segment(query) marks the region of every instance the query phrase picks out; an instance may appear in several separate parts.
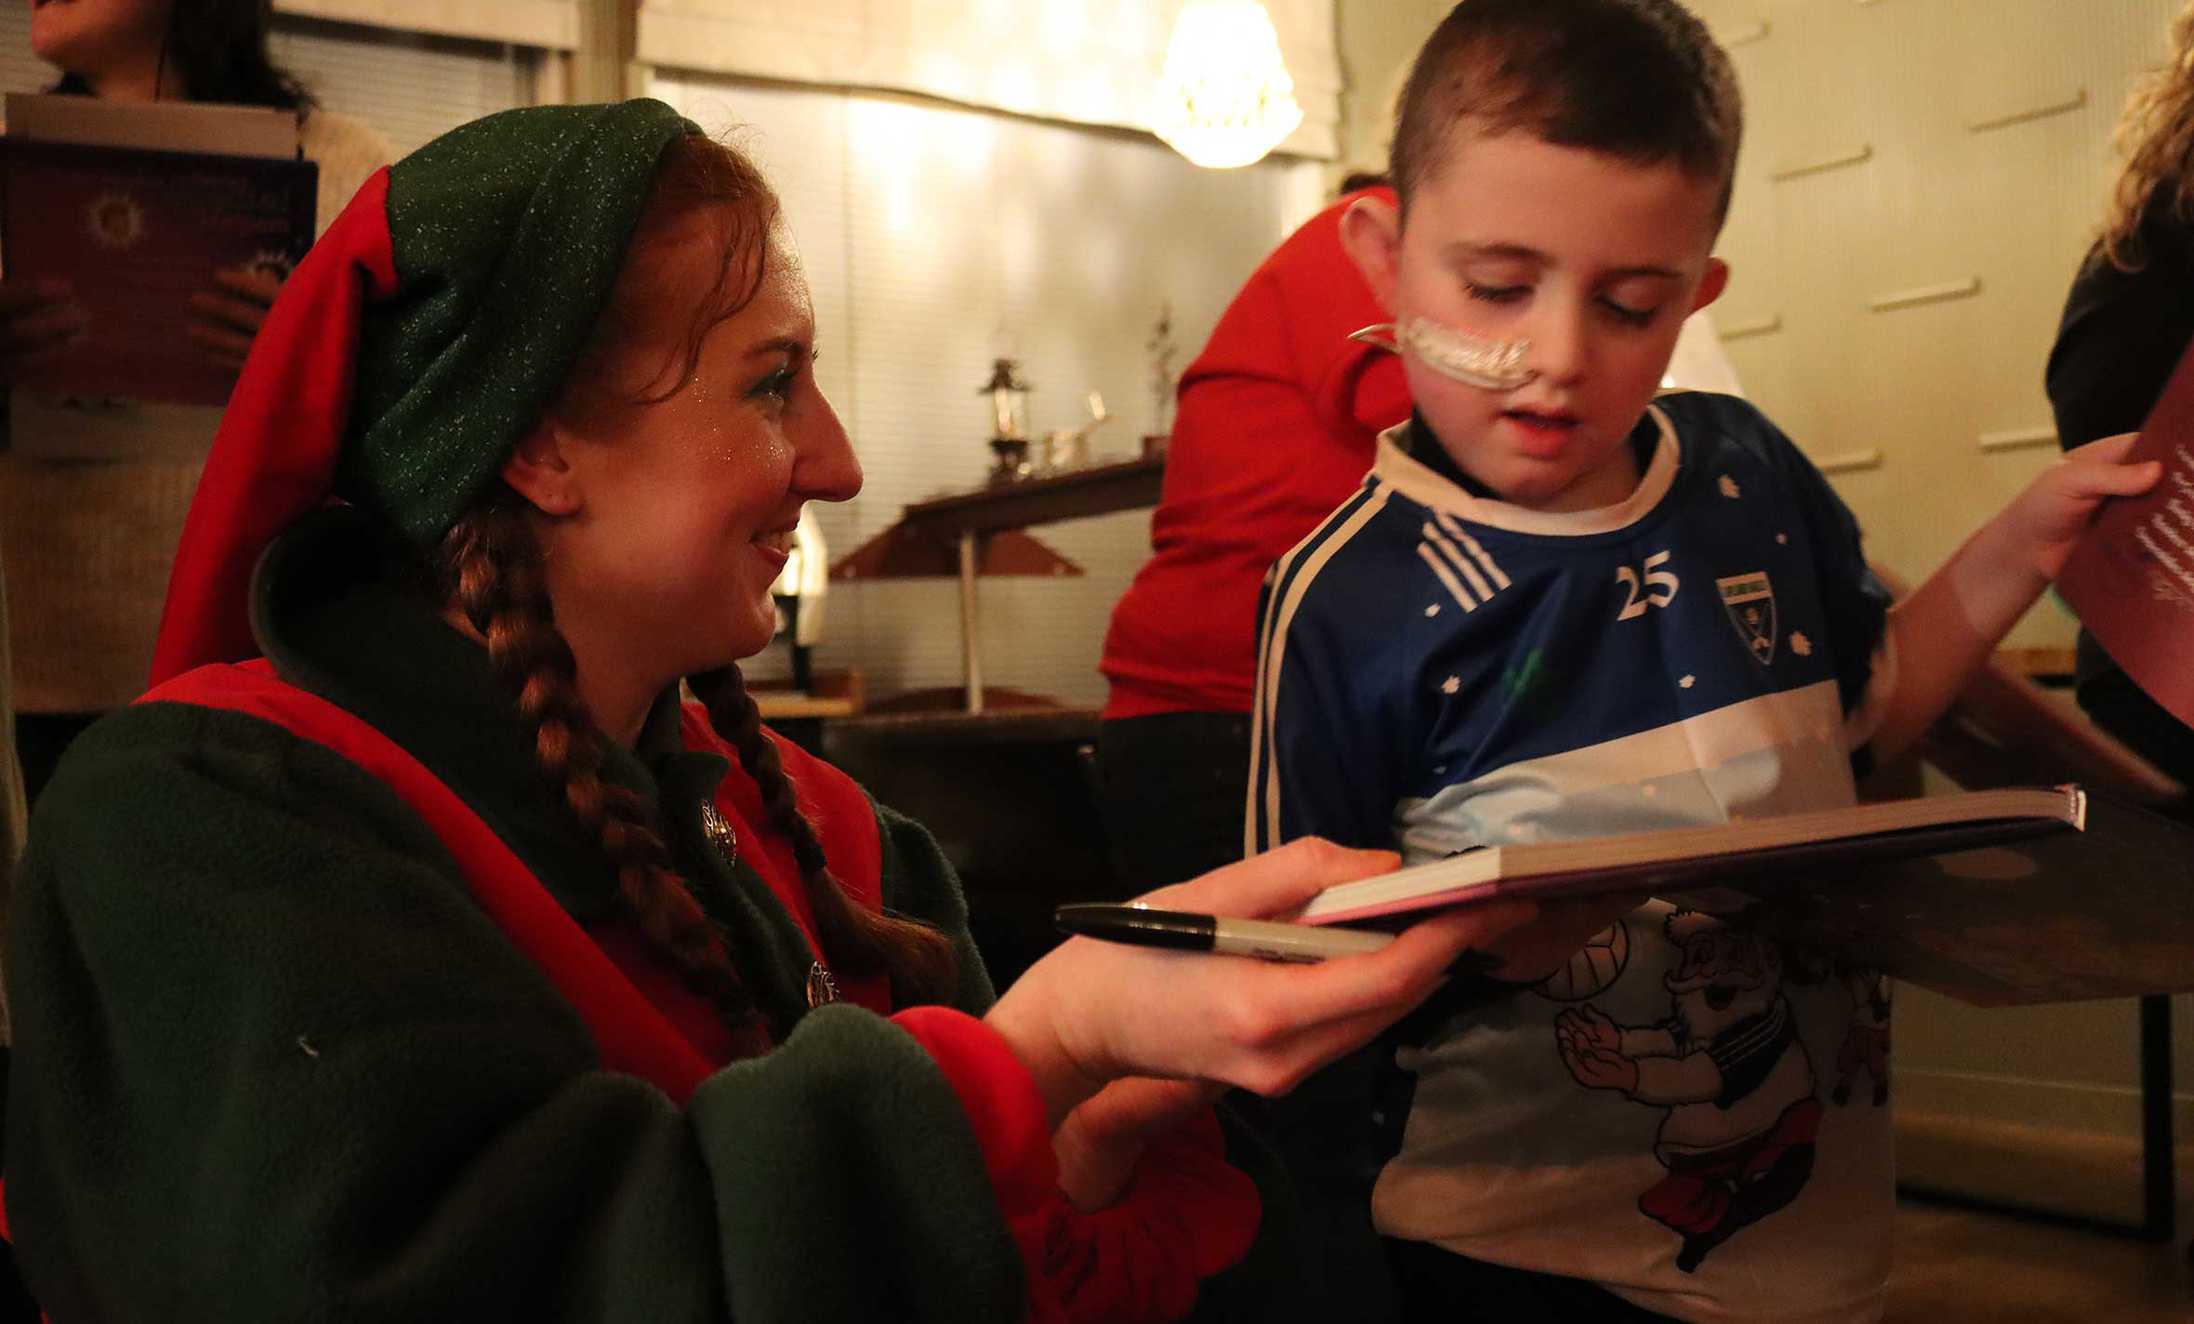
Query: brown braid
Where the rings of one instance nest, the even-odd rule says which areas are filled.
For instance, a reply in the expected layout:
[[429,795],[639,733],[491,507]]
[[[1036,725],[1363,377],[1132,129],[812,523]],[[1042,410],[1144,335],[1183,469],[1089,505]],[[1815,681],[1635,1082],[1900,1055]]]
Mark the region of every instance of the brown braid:
[[[654,948],[719,1007],[727,1023],[756,1052],[768,1045],[761,1019],[723,938],[680,877],[648,803],[600,775],[608,742],[578,694],[576,659],[555,622],[530,505],[506,488],[497,488],[448,532],[434,558],[439,600],[459,610],[487,640],[490,659],[532,731],[537,762],[582,828],[596,836],[618,875],[620,906]],[[693,373],[707,330],[747,305],[764,280],[765,238],[778,213],[778,201],[754,165],[730,148],[694,135],[666,148],[616,286],[550,415],[593,419],[612,433],[625,412],[658,403]],[[701,678],[713,719],[759,787],[772,826],[791,841],[807,889],[825,959],[834,970],[850,975],[889,974],[898,1004],[943,1000],[957,984],[957,962],[947,937],[929,924],[866,910],[849,898],[831,872],[735,666]],[[715,217],[723,261],[711,290],[663,289],[659,264],[641,260],[666,250],[681,219],[701,211]],[[684,310],[689,323],[672,352],[638,374],[627,370],[633,350],[662,343],[650,335],[667,311]]]
[[932,924],[869,909],[852,900],[829,868],[820,842],[803,809],[736,665],[693,678],[691,685],[707,706],[713,725],[732,745],[743,768],[756,783],[771,825],[790,842],[802,874],[827,963],[838,972],[856,975],[889,974],[895,1006],[945,1001],[957,984],[958,961],[947,937]]
[[595,724],[577,689],[575,658],[554,620],[536,537],[516,499],[489,499],[460,520],[445,536],[434,558],[444,580],[445,599],[485,638],[491,665],[515,698],[518,714],[531,729],[537,763],[583,830],[594,835],[616,871],[621,908],[655,950],[675,965],[692,987],[716,1004],[728,1025],[756,1050],[765,1045],[752,997],[739,977],[724,939],[680,878],[649,806],[640,796],[600,775],[608,739]]

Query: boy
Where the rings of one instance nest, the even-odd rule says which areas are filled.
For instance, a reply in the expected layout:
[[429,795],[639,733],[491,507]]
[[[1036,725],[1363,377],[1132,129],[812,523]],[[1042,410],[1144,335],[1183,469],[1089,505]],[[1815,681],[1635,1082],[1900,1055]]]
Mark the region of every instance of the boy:
[[[1497,842],[1624,832],[1850,804],[1853,758],[1896,753],[1924,730],[2054,574],[2102,498],[2146,489],[2155,467],[2122,465],[2126,440],[2098,444],[2042,476],[1895,611],[1864,563],[1856,523],[1803,455],[1753,408],[1729,396],[1654,395],[1684,318],[1719,295],[1728,272],[1710,253],[1728,204],[1742,115],[1728,59],[1674,0],[1468,0],[1449,15],[1421,53],[1401,103],[1392,163],[1399,205],[1360,201],[1344,220],[1344,241],[1394,321],[1417,416],[1385,435],[1365,487],[1274,569],[1262,609],[1249,831],[1253,850],[1304,834],[1401,849],[1411,863]],[[1351,1146],[1396,1125],[1368,1200],[1411,1316],[1802,1321],[1877,1318],[1883,1309],[1893,1191],[1886,1091],[1831,1089],[1868,978],[1661,902],[1587,915],[1564,936],[1501,952],[1494,980],[1465,981],[1398,1055],[1405,1091],[1312,1081],[1309,1108],[1356,1089],[1356,1135],[1319,1124],[1281,1135],[1310,1190],[1343,1190]]]

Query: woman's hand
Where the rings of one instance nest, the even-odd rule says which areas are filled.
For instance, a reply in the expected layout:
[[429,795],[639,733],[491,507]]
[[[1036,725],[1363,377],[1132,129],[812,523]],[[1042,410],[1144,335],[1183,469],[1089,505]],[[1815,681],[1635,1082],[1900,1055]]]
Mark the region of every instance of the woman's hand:
[[280,277],[266,270],[238,268],[214,272],[216,290],[192,295],[190,301],[193,317],[187,333],[193,344],[207,357],[231,371],[240,371],[256,336],[283,285]]
[[1226,1087],[1215,1082],[1128,1077],[1114,1081],[1070,1113],[1053,1138],[1059,1169],[1059,1188],[1077,1209],[1087,1212],[1108,1206],[1123,1194],[1150,1138],[1187,1123],[1222,1096]]
[[[1047,1103],[1055,1130],[1068,1115],[1116,1079],[1143,1076],[1240,1086],[1261,1094],[1282,1094],[1318,1068],[1367,1042],[1431,994],[1460,955],[1524,924],[1536,914],[1529,903],[1510,902],[1438,913],[1410,927],[1380,951],[1308,965],[1282,965],[1249,958],[1163,951],[1074,937],[1040,960],[1003,995],[987,1019],[1028,1067]],[[1154,906],[1262,919],[1292,914],[1324,887],[1392,871],[1399,862],[1392,853],[1346,849],[1307,839],[1142,898]]]
[[12,383],[26,382],[28,372],[77,339],[88,329],[89,319],[66,280],[50,279],[36,280],[0,280],[0,379]]

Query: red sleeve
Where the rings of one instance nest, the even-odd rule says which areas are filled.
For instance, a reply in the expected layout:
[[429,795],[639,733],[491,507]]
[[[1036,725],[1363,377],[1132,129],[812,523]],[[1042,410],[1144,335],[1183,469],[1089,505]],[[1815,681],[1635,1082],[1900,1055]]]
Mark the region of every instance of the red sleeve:
[[925,1047],[958,1095],[981,1146],[998,1201],[1021,1247],[1031,1286],[1032,1318],[1038,1324],[1077,1324],[1081,1321],[1155,1321],[1181,1318],[1192,1307],[1201,1280],[1235,1263],[1248,1251],[1261,1211],[1251,1180],[1225,1162],[1217,1119],[1207,1112],[1195,1123],[1152,1141],[1123,1199],[1093,1214],[1078,1213],[1057,1189],[1057,1169],[1042,1101],[1025,1068],[993,1031],[969,1015],[939,1007],[918,1007],[900,1013],[892,1019]]

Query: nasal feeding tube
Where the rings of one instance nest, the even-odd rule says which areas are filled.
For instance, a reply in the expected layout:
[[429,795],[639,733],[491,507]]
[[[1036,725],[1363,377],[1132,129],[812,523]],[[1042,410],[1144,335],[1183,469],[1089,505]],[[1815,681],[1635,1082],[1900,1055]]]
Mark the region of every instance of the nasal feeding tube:
[[1511,390],[1535,380],[1539,372],[1524,365],[1531,345],[1528,340],[1507,341],[1475,336],[1418,315],[1400,323],[1379,323],[1351,333],[1349,339],[1398,353],[1409,352],[1438,373],[1466,384],[1488,390]]

